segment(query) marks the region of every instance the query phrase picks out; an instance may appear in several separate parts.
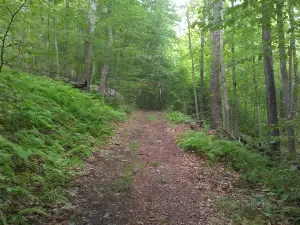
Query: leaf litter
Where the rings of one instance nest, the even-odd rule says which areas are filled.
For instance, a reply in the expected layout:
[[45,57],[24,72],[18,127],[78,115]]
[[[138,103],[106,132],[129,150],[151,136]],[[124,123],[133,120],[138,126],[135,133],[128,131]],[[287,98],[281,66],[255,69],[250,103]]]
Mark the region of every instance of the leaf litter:
[[[226,213],[219,209],[218,199],[227,197],[238,198],[244,194],[245,190],[235,188],[233,184],[239,179],[239,174],[227,171],[222,164],[211,164],[205,159],[191,153],[183,152],[176,144],[176,137],[190,128],[186,125],[172,125],[167,123],[164,112],[138,110],[133,113],[128,121],[119,125],[116,129],[115,134],[109,141],[107,145],[100,149],[95,148],[92,156],[87,159],[83,175],[74,180],[74,184],[70,191],[72,195],[71,200],[72,205],[67,212],[61,211],[68,216],[52,214],[48,220],[42,224],[104,225],[132,225],[136,224],[151,225],[167,224],[174,225],[194,225],[198,224],[209,225],[234,224]],[[151,115],[156,120],[148,120]]]

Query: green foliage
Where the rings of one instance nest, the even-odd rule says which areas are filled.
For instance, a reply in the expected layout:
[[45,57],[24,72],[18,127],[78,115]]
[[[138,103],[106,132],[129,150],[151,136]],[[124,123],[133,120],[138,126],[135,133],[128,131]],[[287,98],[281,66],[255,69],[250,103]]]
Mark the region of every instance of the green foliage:
[[147,119],[152,122],[155,122],[157,119],[158,118],[154,115],[151,114],[147,116]]
[[240,200],[223,197],[224,198],[220,198],[218,202],[221,210],[225,211],[230,217],[233,221],[233,224],[256,225],[259,224],[264,224],[264,216],[259,214],[258,208],[261,204],[261,202],[253,198],[253,199]]
[[131,141],[133,142],[129,143],[128,148],[131,150],[137,150],[138,146],[138,143],[135,141]]
[[167,113],[167,119],[171,122],[175,124],[181,124],[192,120],[191,117],[188,116],[180,112],[174,111],[173,113],[172,111]]
[[273,166],[271,164],[261,153],[242,147],[239,142],[218,140],[213,136],[206,136],[206,134],[202,132],[189,132],[185,134],[183,139],[178,141],[179,146],[185,150],[189,151],[193,151],[199,154],[207,157],[212,161],[222,162],[230,168],[241,173],[242,177],[242,181],[246,183],[248,187],[265,187],[266,196],[274,202],[274,198],[276,203],[271,206],[273,207],[265,207],[265,213],[269,216],[284,216],[295,223],[300,223],[300,217],[299,205],[300,199],[300,183],[299,172],[294,170],[294,166],[292,166],[283,160],[279,165]]
[[45,214],[42,208],[52,203],[63,203],[67,201],[66,194],[62,188],[68,184],[71,177],[79,173],[71,168],[83,166],[83,159],[91,154],[92,147],[104,141],[104,136],[112,134],[110,122],[121,120],[125,118],[125,113],[117,111],[111,107],[104,104],[103,100],[63,84],[44,77],[38,77],[12,71],[4,71],[0,77],[0,105],[0,204],[0,208],[2,223],[13,224],[22,224],[30,214]]

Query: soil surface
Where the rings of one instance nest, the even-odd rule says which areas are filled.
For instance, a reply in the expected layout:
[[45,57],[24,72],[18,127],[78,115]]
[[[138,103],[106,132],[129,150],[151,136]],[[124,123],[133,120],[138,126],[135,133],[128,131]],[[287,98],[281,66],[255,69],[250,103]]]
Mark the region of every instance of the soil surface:
[[172,125],[167,123],[164,112],[146,111],[139,110],[134,112],[126,123],[120,124],[115,135],[103,149],[95,149],[93,156],[87,160],[84,175],[78,178],[76,187],[72,188],[73,214],[67,218],[62,218],[54,224],[97,225],[158,225],[162,224],[179,225],[194,225],[199,224],[208,225],[229,224],[233,223],[218,208],[218,198],[234,194],[233,184],[238,178],[237,174],[226,171],[222,165],[212,165],[207,160],[190,153],[184,152],[176,146],[178,135],[189,129],[184,125]]

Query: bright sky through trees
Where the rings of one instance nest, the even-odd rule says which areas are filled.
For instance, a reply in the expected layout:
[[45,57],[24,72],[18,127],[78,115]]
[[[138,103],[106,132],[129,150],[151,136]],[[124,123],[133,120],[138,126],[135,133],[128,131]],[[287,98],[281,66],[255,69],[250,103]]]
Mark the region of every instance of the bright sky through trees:
[[186,4],[188,0],[173,0],[174,3],[179,6],[184,5]]
[[188,1],[189,0],[171,0],[176,4],[178,12],[181,17],[181,21],[178,25],[177,29],[176,30],[177,36],[181,36],[184,32],[185,29],[187,25],[186,24],[186,19],[184,15],[185,10],[184,9],[182,6],[185,6]]

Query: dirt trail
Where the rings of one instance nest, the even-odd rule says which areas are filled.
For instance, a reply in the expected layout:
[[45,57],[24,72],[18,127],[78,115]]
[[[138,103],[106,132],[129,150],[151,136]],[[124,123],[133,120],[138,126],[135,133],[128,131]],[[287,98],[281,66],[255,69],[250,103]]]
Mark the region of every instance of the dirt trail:
[[73,203],[76,207],[74,215],[68,219],[68,224],[115,225],[133,225],[138,224],[151,225],[168,224],[172,225],[221,224],[227,224],[231,223],[222,213],[218,212],[216,201],[218,197],[227,195],[233,192],[232,184],[236,179],[236,175],[226,172],[222,166],[212,166],[205,160],[192,154],[183,152],[176,146],[175,135],[186,128],[179,126],[168,125],[163,112],[135,111],[127,123],[122,124],[108,145],[104,149],[95,151],[94,155],[88,160],[85,175],[79,178],[77,182],[80,186],[72,189],[73,194]]

